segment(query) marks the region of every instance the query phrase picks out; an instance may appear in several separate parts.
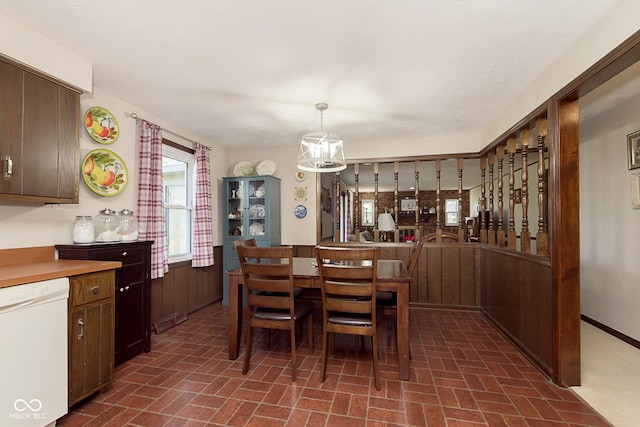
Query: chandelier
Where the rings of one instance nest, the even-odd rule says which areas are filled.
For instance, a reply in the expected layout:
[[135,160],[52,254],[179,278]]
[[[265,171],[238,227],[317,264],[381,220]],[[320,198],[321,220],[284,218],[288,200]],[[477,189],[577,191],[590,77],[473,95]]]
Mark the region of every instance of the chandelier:
[[341,137],[334,133],[323,131],[323,112],[328,109],[328,104],[324,103],[318,103],[315,107],[320,113],[320,131],[308,133],[302,137],[299,157],[297,167],[302,170],[313,172],[334,172],[344,170],[346,165],[343,148],[343,141]]

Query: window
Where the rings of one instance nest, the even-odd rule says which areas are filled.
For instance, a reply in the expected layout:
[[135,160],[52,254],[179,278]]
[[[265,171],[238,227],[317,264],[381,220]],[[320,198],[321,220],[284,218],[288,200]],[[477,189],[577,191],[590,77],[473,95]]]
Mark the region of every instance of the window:
[[458,209],[458,199],[445,199],[445,226],[459,226]]
[[362,219],[361,217],[362,226],[374,226],[374,200],[361,200],[361,213]]
[[169,262],[173,262],[191,259],[192,255],[193,203],[195,159],[194,154],[164,144],[162,161],[163,169],[163,183],[167,241]]

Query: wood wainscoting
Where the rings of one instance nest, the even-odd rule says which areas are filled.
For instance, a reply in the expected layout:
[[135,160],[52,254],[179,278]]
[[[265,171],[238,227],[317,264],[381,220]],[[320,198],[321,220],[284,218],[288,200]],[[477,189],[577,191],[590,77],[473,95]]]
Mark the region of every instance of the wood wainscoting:
[[222,246],[215,246],[214,251],[214,266],[193,268],[190,261],[171,264],[168,273],[162,278],[153,279],[151,283],[151,324],[179,312],[191,313],[222,299],[223,285],[223,273]]
[[[424,245],[412,281],[410,289],[410,303],[414,306],[436,306],[444,308],[461,308],[478,310],[480,303],[477,268],[480,245],[471,243],[429,243]],[[397,244],[379,244],[379,259],[392,259],[403,260],[408,267],[410,261],[412,244],[403,243]],[[295,246],[293,255],[301,257],[315,257],[314,246]],[[338,244],[343,247],[350,244]]]
[[550,260],[543,257],[519,253],[491,246],[483,246],[480,266],[481,300],[481,309],[523,352],[547,374],[551,377],[553,372],[553,305],[552,272]]

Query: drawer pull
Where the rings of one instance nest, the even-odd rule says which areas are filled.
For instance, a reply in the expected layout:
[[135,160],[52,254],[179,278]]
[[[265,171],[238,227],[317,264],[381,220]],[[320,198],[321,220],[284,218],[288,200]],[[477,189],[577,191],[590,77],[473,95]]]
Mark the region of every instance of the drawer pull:
[[129,290],[129,286],[127,284],[127,286],[119,288],[119,291],[122,292]]
[[91,288],[91,293],[96,294],[99,292],[99,286],[95,286]]
[[80,340],[83,338],[84,334],[84,321],[81,319],[79,319],[78,322],[79,329],[79,333],[77,337],[78,340]]
[[122,254],[123,257],[127,256],[127,252],[125,250]]

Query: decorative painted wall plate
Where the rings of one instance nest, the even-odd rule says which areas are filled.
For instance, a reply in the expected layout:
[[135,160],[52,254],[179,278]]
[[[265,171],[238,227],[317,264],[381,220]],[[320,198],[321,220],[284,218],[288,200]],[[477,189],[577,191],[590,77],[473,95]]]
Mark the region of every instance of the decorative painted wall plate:
[[295,187],[294,192],[296,202],[297,201],[305,201],[307,200],[308,192],[307,187]]
[[128,181],[128,171],[125,163],[117,154],[110,150],[104,149],[97,149],[89,152],[84,158],[82,162],[82,176],[85,183],[90,190],[101,196],[114,196],[122,192]]
[[118,122],[111,112],[104,108],[96,106],[97,107],[92,107],[87,110],[84,117],[84,125],[85,129],[91,138],[95,141],[102,144],[113,144],[118,138],[120,133]]
[[297,170],[295,174],[295,179],[299,182],[301,182],[305,180],[307,175],[306,172],[306,171],[301,170]]
[[295,216],[298,218],[304,218],[307,214],[307,208],[303,205],[297,205],[295,208]]

